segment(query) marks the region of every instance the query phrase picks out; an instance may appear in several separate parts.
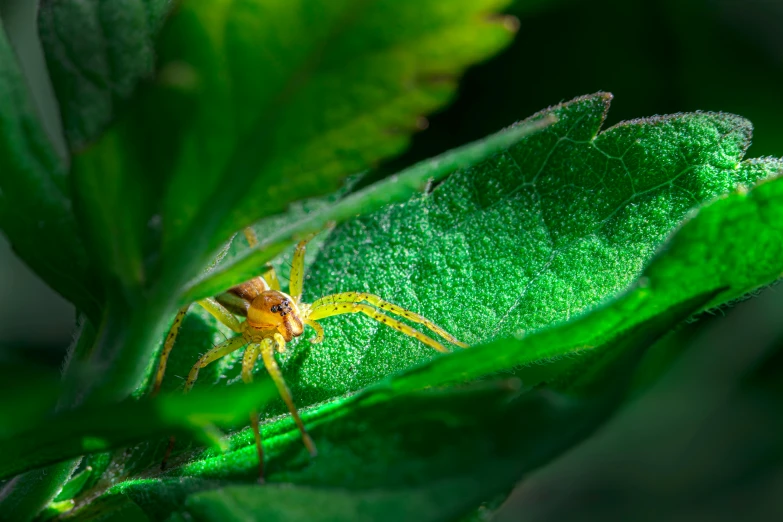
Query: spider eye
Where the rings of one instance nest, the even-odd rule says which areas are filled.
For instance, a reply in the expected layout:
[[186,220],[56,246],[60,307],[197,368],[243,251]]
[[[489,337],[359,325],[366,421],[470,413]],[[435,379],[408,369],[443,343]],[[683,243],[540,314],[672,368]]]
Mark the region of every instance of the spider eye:
[[277,305],[275,305],[271,307],[271,312],[276,313],[278,312],[279,308],[279,306]]

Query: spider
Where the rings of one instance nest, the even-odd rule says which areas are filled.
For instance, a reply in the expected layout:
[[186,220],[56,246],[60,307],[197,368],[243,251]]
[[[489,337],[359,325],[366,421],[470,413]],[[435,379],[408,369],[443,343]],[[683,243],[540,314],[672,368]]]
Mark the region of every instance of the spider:
[[[254,367],[259,355],[294,420],[305,446],[313,457],[318,452],[302,421],[275,357],[275,352],[285,352],[287,342],[304,334],[304,326],[309,326],[316,332],[309,342],[320,343],[324,338],[324,330],[317,320],[333,316],[354,313],[362,313],[411,337],[440,352],[450,352],[441,343],[384,312],[396,315],[427,328],[450,343],[464,348],[468,346],[426,318],[382,299],[377,295],[361,292],[347,292],[328,295],[308,304],[302,301],[306,245],[315,233],[298,243],[294,253],[288,295],[282,291],[274,269],[270,265],[264,274],[233,288],[217,297],[200,300],[198,304],[238,335],[224,341],[202,355],[189,372],[184,389],[185,394],[192,389],[201,368],[246,346],[242,360],[241,377],[246,384],[252,382]],[[168,357],[174,345],[180,325],[190,305],[178,312],[164,344],[153,388],[153,395],[158,392],[164,376]],[[259,461],[259,482],[264,480],[264,457],[257,410],[249,414]],[[244,232],[251,248],[259,244],[255,234],[249,227]],[[236,316],[246,317],[242,323]]]

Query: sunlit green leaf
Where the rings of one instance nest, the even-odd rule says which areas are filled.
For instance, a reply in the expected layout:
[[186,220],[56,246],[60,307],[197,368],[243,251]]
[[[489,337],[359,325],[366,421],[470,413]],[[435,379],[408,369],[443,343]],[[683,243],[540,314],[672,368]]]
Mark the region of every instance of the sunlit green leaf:
[[[341,179],[403,149],[421,116],[446,103],[455,89],[455,79],[466,66],[491,54],[509,41],[512,31],[503,18],[493,16],[502,0],[444,2],[432,0],[404,5],[386,1],[357,6],[351,2],[308,2],[305,10],[297,2],[276,3],[253,0],[222,2],[192,0],[181,3],[159,36],[157,80],[141,89],[124,119],[75,163],[77,179],[89,179],[81,195],[89,217],[100,218],[101,195],[114,210],[92,240],[99,242],[121,234],[131,239],[112,261],[132,261],[134,269],[144,260],[138,250],[148,240],[163,243],[163,263],[189,277],[195,276],[210,254],[236,230],[262,217],[284,211],[291,201],[332,191]],[[101,5],[98,15],[120,23],[124,5]],[[125,73],[134,80],[146,54],[140,50]],[[141,279],[139,271],[120,266],[108,267],[134,281]],[[135,17],[133,23],[145,22],[140,39],[149,33],[150,22]],[[115,208],[121,196],[127,198],[128,210]],[[117,250],[110,244],[98,250]],[[121,51],[126,42],[113,43]]]
[[[553,378],[558,374],[580,372],[592,362],[570,359],[556,360],[564,355],[589,355],[592,348],[599,346],[612,336],[674,305],[706,292],[720,291],[707,306],[717,306],[777,280],[783,272],[783,178],[777,177],[763,182],[749,190],[744,188],[711,203],[699,210],[672,237],[670,241],[650,263],[632,288],[617,299],[593,310],[576,320],[512,342],[502,341],[492,342],[465,352],[434,361],[392,381],[393,387],[403,390],[460,379],[469,379],[511,367],[545,361],[553,364],[528,366],[518,372],[531,384]],[[781,162],[769,161],[767,167],[779,166]]]
[[[622,293],[637,280],[669,234],[681,224],[691,208],[773,174],[781,168],[780,160],[741,160],[750,138],[750,123],[733,115],[703,113],[687,114],[636,120],[599,132],[610,97],[602,94],[586,97],[551,109],[559,121],[480,165],[457,172],[430,192],[334,229],[311,266],[305,284],[305,301],[340,291],[369,291],[433,320],[465,342],[477,344],[512,335],[523,335],[570,320]],[[353,391],[436,356],[433,350],[359,314],[323,320],[327,339],[319,345],[299,344],[287,368],[291,386],[300,404],[314,403]],[[493,371],[525,362],[485,351],[468,350],[457,357],[443,357],[455,370],[446,374],[458,379],[462,372],[481,375],[479,368],[491,367]],[[572,338],[562,346],[524,352],[527,363],[550,358],[575,349]],[[603,333],[616,334],[616,322],[605,326]],[[627,299],[617,305],[633,310],[636,304]],[[674,288],[683,284],[680,277],[668,279]],[[459,359],[475,361],[475,372]],[[664,308],[678,300],[662,302]]]

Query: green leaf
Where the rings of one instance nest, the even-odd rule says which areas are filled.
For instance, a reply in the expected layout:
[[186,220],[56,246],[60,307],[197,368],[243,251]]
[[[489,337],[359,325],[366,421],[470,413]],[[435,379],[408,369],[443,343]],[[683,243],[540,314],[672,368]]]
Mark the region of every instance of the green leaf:
[[251,226],[261,242],[254,249],[242,241],[233,241],[231,247],[215,268],[201,274],[187,285],[188,291],[183,300],[188,302],[218,294],[222,291],[250,279],[258,274],[258,267],[275,259],[292,241],[323,230],[329,223],[339,223],[395,203],[401,203],[457,170],[469,167],[509,147],[525,136],[554,123],[554,117],[541,117],[515,126],[414,165],[390,177],[348,195],[344,194],[346,187],[329,197],[307,200],[293,207],[285,214],[268,218]]
[[0,491],[0,500],[4,519],[21,522],[25,522],[30,520],[50,503],[57,493],[62,484],[70,477],[78,463],[78,459],[74,461],[64,461],[43,469],[32,470],[17,476],[5,483]]
[[475,490],[475,484],[469,480],[455,480],[445,485],[439,484],[430,487],[401,489],[382,491],[352,492],[339,489],[318,489],[305,486],[296,487],[272,485],[268,487],[250,486],[233,486],[193,495],[186,502],[187,511],[196,521],[249,521],[274,520],[285,521],[308,520],[333,521],[422,520],[434,519],[434,515],[447,515],[449,510],[442,501],[457,490],[468,494]]
[[[733,115],[702,113],[667,116],[627,122],[598,133],[611,97],[600,93],[549,109],[559,120],[541,132],[526,137],[501,155],[456,173],[429,193],[352,221],[332,232],[311,266],[305,284],[304,301],[341,291],[371,292],[429,318],[470,345],[516,334],[527,334],[569,320],[624,292],[640,275],[669,234],[681,223],[692,207],[776,173],[782,167],[778,160],[741,160],[750,138],[750,123]],[[285,366],[291,388],[299,404],[312,404],[357,390],[436,356],[431,349],[360,315],[325,319],[326,341],[307,347],[300,343]],[[476,365],[472,377],[520,364],[517,355],[507,361],[490,350],[471,350],[443,359],[453,369],[445,374],[457,380],[468,369],[467,360]],[[525,353],[527,362],[547,359],[576,348],[572,338],[564,338],[562,344]],[[616,335],[620,315],[601,331]],[[633,311],[636,305],[630,297],[617,306]],[[680,287],[684,281],[675,277],[669,284]]]
[[295,3],[278,4],[252,0],[219,3],[195,0],[181,3],[160,34],[158,78],[139,93],[126,119],[91,149],[76,164],[76,171],[101,172],[83,199],[95,209],[87,217],[103,218],[97,197],[106,193],[117,198],[128,187],[141,186],[142,196],[129,195],[131,207],[147,203],[147,215],[110,222],[93,239],[104,240],[108,229],[135,237],[129,253],[138,264],[138,245],[144,242],[146,220],[153,219],[155,231],[162,231],[162,262],[168,269],[167,285],[176,288],[177,274],[186,279],[196,275],[216,249],[240,228],[268,215],[283,212],[291,201],[332,191],[341,179],[403,149],[420,116],[445,104],[455,89],[454,79],[467,65],[491,54],[509,41],[511,33],[503,19],[490,17],[500,0],[446,2],[431,0],[403,6],[391,1],[371,2],[359,9],[351,2],[307,2],[307,10]]
[[[154,40],[172,3],[168,0],[133,0],[129,2],[109,3],[94,0],[76,1],[44,1],[39,12],[39,31],[53,85],[61,107],[64,130],[71,149],[81,151],[97,139],[120,114],[141,81],[153,76],[155,61]],[[121,125],[116,132],[110,133],[91,154],[75,156],[72,170],[80,222],[88,240],[94,265],[108,272],[103,282],[111,291],[126,290],[126,297],[132,298],[147,281],[144,263],[145,249],[154,238],[154,230],[148,222],[155,211],[154,200],[146,195],[154,193],[154,188],[143,183],[144,175],[119,176],[109,174],[120,172],[143,172],[144,168],[133,145],[133,138]]]
[[81,522],[150,522],[150,520],[141,508],[124,496],[116,496],[105,502],[102,502],[96,505],[88,505],[84,510],[80,511],[78,520]]
[[[39,433],[47,430],[46,423],[52,413],[72,405],[76,399],[68,388],[63,386],[57,377],[47,374],[43,368],[28,368],[13,371],[12,377],[4,376],[1,380],[4,385],[11,385],[11,389],[0,391],[2,396],[15,397],[13,401],[4,401],[3,410],[0,414],[5,429],[0,430],[0,438],[13,440],[20,433]],[[78,466],[81,459],[63,460],[66,456],[52,460],[50,465],[39,469],[37,462],[15,470],[25,472],[7,481],[0,492],[0,512],[10,520],[29,520],[46,508],[42,516],[54,515],[62,508],[70,508],[70,504],[51,504]],[[95,332],[90,323],[82,316],[77,322],[77,328],[70,346],[65,367],[71,369],[76,368],[95,340]],[[18,454],[11,458],[24,462],[28,455]],[[79,457],[74,454],[66,457]]]
[[173,2],[169,0],[135,0],[119,2],[60,0],[41,0],[38,17],[38,29],[49,73],[59,104],[66,138],[72,150],[81,150],[100,135],[119,114],[121,109],[131,96],[142,79],[153,76],[155,61],[154,39]]
[[[462,515],[469,501],[475,501],[476,493],[485,488],[477,488],[474,480],[467,478],[457,478],[415,488],[400,488],[376,491],[353,491],[336,488],[316,488],[305,486],[278,485],[258,486],[230,486],[192,495],[185,502],[186,513],[195,521],[258,521],[271,520],[291,522],[305,520],[325,522],[399,520],[419,521],[454,520],[454,514]],[[455,497],[461,493],[466,497],[455,503]]]
[[[783,273],[783,177],[778,177],[762,182],[749,190],[744,188],[711,203],[700,209],[673,235],[665,247],[650,263],[632,288],[617,299],[593,310],[578,319],[510,343],[504,341],[492,342],[458,354],[436,360],[392,381],[392,386],[398,390],[412,389],[451,381],[455,379],[470,379],[516,366],[544,362],[556,362],[548,367],[530,366],[519,372],[529,385],[553,378],[557,374],[572,374],[581,372],[590,362],[568,359],[552,361],[565,355],[584,355],[616,334],[660,313],[667,308],[705,292],[720,291],[704,308],[717,306],[777,280]],[[748,167],[781,168],[781,161],[770,160],[765,162],[749,161]]]
[[[666,250],[654,259],[644,274],[652,289],[662,302],[666,295],[670,302],[684,299],[706,289],[727,285],[729,289],[713,301],[712,306],[738,298],[763,285],[771,283],[783,275],[783,264],[781,256],[781,239],[783,235],[783,205],[783,180],[780,176],[747,189],[742,187],[735,192],[700,209],[671,240]],[[763,163],[757,161],[756,166],[763,168],[774,167],[779,175],[783,173],[783,162],[776,160]],[[679,279],[686,284],[674,285],[674,277]]]
[[69,196],[64,163],[55,153],[34,111],[26,85],[4,32],[0,31],[0,226],[18,255],[53,288],[95,320],[99,315],[101,300],[101,290],[89,269],[90,264],[78,234]]
[[84,487],[90,480],[93,470],[91,466],[87,466],[78,471],[66,482],[61,490],[53,500],[53,502],[60,502],[72,499],[81,492]]
[[[21,427],[33,427],[57,404],[60,390],[59,375],[48,366],[40,365],[21,365],[4,362],[0,367],[0,396],[7,397],[14,397],[14,400],[7,400],[0,402],[0,438],[6,437]],[[26,389],[33,393],[18,394],[18,389]]]
[[126,290],[126,297],[133,299],[133,293],[140,293],[148,280],[144,264],[144,245],[147,231],[149,204],[145,199],[142,185],[135,179],[121,176],[115,177],[106,174],[124,169],[131,169],[139,164],[137,158],[127,150],[122,135],[110,133],[89,157],[87,162],[84,157],[75,156],[73,166],[73,182],[77,195],[76,203],[81,225],[91,250],[91,257],[104,275],[104,286],[111,292]]
[[[171,188],[164,205],[164,222],[170,234],[168,245],[178,244],[200,222],[193,209],[208,206],[212,215],[229,211],[216,240],[223,241],[233,232],[263,216],[285,211],[287,202],[325,192],[346,175],[403,150],[420,116],[446,103],[455,89],[455,78],[469,64],[490,55],[509,42],[511,34],[503,20],[490,16],[504,2],[497,0],[443,2],[430,0],[403,5],[393,1],[378,1],[358,6],[351,1],[307,2],[307,12],[298,3],[270,4],[253,0],[246,0],[217,7],[211,2],[185,2],[162,42],[163,66],[184,63],[196,80],[195,95],[209,102],[193,117],[192,130],[183,137],[182,155],[175,165]],[[222,184],[239,186],[235,201],[222,209],[219,194],[230,192]],[[183,47],[183,39],[198,36],[203,45]],[[193,170],[199,171],[199,183],[192,183]],[[195,155],[196,148],[207,146],[205,151]]]
[[47,419],[44,429],[25,430],[5,437],[0,442],[4,450],[0,463],[0,479],[12,476],[20,472],[81,455],[100,452],[125,446],[158,436],[180,435],[188,438],[197,437],[203,442],[220,446],[213,426],[234,426],[245,422],[250,411],[276,396],[276,390],[268,379],[257,384],[227,388],[219,392],[198,391],[187,395],[175,394],[153,399],[129,400],[119,404],[88,406],[58,413]]

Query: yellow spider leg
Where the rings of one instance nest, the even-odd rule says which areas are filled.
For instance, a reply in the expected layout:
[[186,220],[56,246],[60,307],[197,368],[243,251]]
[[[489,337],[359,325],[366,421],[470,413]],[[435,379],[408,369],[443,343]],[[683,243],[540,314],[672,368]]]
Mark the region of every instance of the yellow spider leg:
[[[198,376],[199,370],[212,362],[241,348],[246,342],[242,336],[238,336],[227,340],[221,343],[202,356],[196,363],[191,370],[186,381],[184,393],[188,393],[192,388]],[[160,466],[161,471],[166,469],[168,459],[174,447],[176,439],[172,435]]]
[[191,390],[198,376],[199,370],[212,362],[237,350],[244,346],[247,342],[242,336],[238,336],[226,340],[204,354],[195,364],[192,368],[187,378],[184,392],[186,393]]
[[274,268],[271,264],[265,265],[266,270],[263,272],[261,277],[265,280],[271,289],[274,290],[281,291],[281,286],[278,277]]
[[[257,452],[259,464],[259,482],[264,483],[264,454],[261,435],[260,433],[258,412],[255,409],[250,412],[250,424],[253,431]],[[253,343],[248,346],[244,354],[242,364],[242,379],[247,385],[253,381],[253,375],[252,371],[259,354],[260,348],[258,344]]]
[[308,318],[304,320],[304,324],[308,325],[314,329],[316,333],[316,337],[309,340],[312,344],[317,344],[323,341],[324,337],[324,329],[320,324],[313,320]]
[[[152,396],[156,395],[159,391],[165,372],[168,358],[176,340],[180,326],[188,310],[190,305],[187,305],[179,310],[165,341],[157,371],[153,387]],[[232,313],[213,298],[207,298],[197,302],[212,315],[222,323],[237,333],[242,333],[242,325]]]
[[[271,289],[280,291],[281,289],[278,277],[274,269],[271,265],[267,264],[266,266],[267,270],[261,276],[267,283]],[[257,247],[259,243],[257,236],[250,226],[244,229],[244,234],[250,247],[253,248]]]
[[346,292],[323,297],[317,300],[311,305],[313,309],[323,306],[327,306],[333,303],[357,303],[365,301],[381,309],[405,318],[415,323],[423,325],[451,343],[464,348],[468,348],[468,345],[460,341],[443,329],[424,317],[387,301],[374,294],[354,292]]
[[261,344],[261,354],[266,368],[288,408],[299,430],[304,444],[312,456],[317,456],[317,451],[315,445],[307,432],[292,398],[291,392],[287,386],[274,356],[276,343],[279,351],[283,351],[285,346],[285,341],[281,334],[275,333],[274,338],[274,342],[270,339],[264,339]]
[[251,248],[255,248],[259,243],[257,236],[252,228],[246,227],[244,230],[244,234],[248,243]]
[[290,280],[289,293],[298,304],[301,300],[304,277],[304,266],[306,247],[307,244],[316,234],[309,234],[306,238],[299,242],[295,250],[293,258]]
[[181,324],[190,306],[189,304],[179,310],[176,316],[169,332],[166,338],[156,374],[152,392],[152,396],[158,395],[165,373],[168,358],[173,347]]
[[244,383],[249,384],[253,382],[253,376],[252,372],[259,354],[260,349],[257,343],[251,343],[247,348],[243,356],[241,377]]
[[450,352],[443,345],[415,329],[390,316],[386,315],[369,305],[349,302],[339,303],[331,304],[323,304],[312,310],[309,317],[310,320],[315,320],[327,317],[351,313],[362,313],[407,335],[413,337],[440,352],[446,353]]
[[213,298],[206,298],[197,302],[219,321],[236,333],[242,333],[242,326],[238,319],[226,308]]

